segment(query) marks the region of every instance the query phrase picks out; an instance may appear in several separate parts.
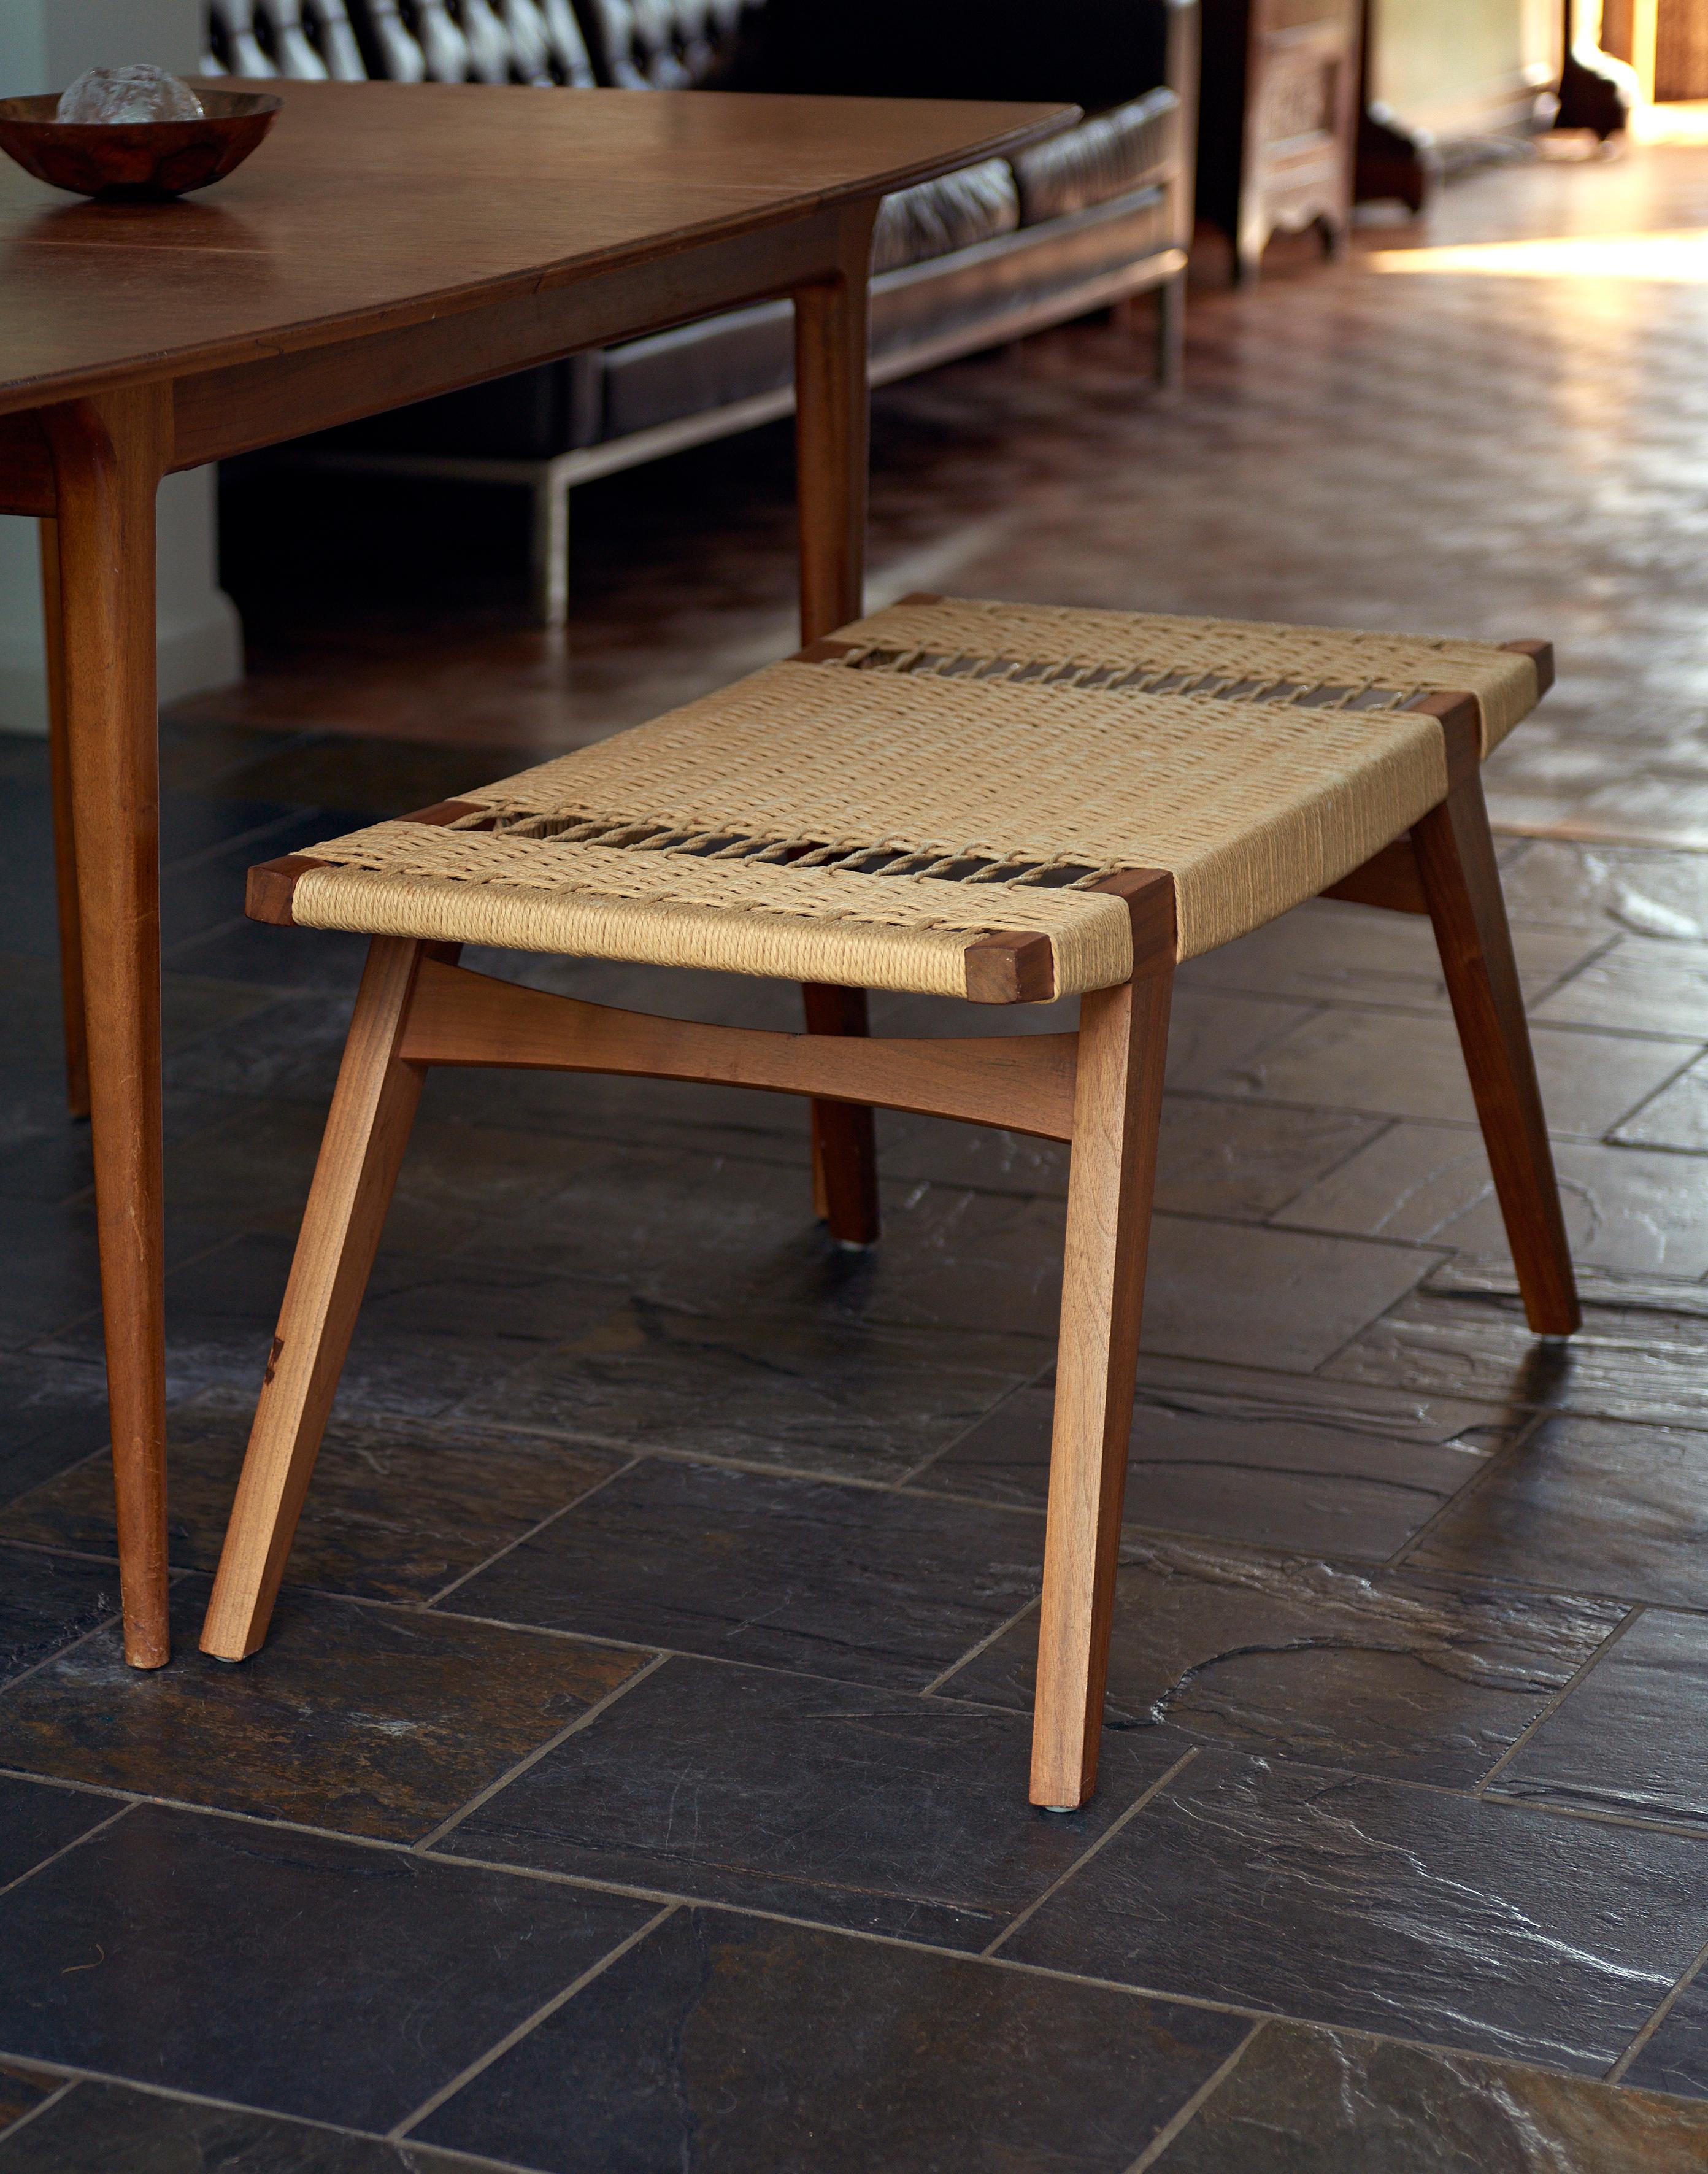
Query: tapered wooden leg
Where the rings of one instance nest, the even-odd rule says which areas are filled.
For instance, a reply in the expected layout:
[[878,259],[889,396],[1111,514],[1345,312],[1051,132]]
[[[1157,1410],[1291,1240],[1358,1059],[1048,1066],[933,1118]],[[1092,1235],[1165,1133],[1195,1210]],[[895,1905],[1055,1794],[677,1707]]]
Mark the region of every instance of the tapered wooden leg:
[[78,910],[69,735],[65,704],[64,656],[57,522],[46,520],[40,523],[43,613],[49,717],[49,746],[68,1107],[73,1117],[87,1117],[89,1106],[80,917]]
[[143,387],[41,410],[56,473],[63,719],[79,918],[86,940],[82,971],[126,1655],[134,1667],[157,1668],[169,1658],[166,1571],[164,1300],[158,875],[158,771],[155,684],[154,499],[172,445],[170,388]]
[[255,1652],[264,1638],[420,1095],[424,1069],[397,1056],[425,946],[401,938],[378,938],[370,948],[201,1640],[203,1651],[235,1663]]
[[[815,1100],[811,1106],[816,1211],[840,1244],[864,1246],[875,1242],[880,1233],[874,1116],[871,1107]],[[869,1031],[866,992],[832,985],[808,984],[803,986],[807,1028],[813,1034],[865,1036]]]
[[1153,1195],[1172,975],[1165,971],[1082,998],[1035,1700],[1030,1793],[1032,1803],[1057,1810],[1078,1807],[1095,1787]]
[[[844,277],[796,294],[797,445],[803,644],[810,644],[860,616],[862,610],[868,467],[868,280],[873,205],[850,208],[843,241]],[[875,1126],[870,1109],[815,1101],[812,1106],[814,1203],[835,1238],[846,1245],[870,1244],[878,1236]],[[810,987],[804,990],[808,1029],[819,1033],[865,1033],[864,992]]]
[[1530,1327],[1539,1335],[1567,1335],[1580,1327],[1581,1315],[1556,1178],[1480,778],[1474,772],[1454,787],[1445,802],[1412,829],[1412,839]]

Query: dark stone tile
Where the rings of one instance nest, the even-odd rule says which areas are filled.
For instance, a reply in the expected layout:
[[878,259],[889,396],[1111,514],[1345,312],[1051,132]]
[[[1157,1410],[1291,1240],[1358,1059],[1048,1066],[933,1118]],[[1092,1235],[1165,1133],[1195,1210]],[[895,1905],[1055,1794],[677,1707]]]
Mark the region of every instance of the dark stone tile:
[[[1146,1357],[1139,1366],[1125,1510],[1128,1523],[1273,1547],[1386,1560],[1478,1473],[1512,1430],[1495,1409],[1461,1402]],[[1048,1381],[1016,1391],[916,1478],[917,1486],[1040,1506],[1046,1501],[1055,1390]]]
[[[328,994],[311,991],[280,997],[263,991],[266,1000],[238,1019],[212,1023],[200,1036],[186,1039],[168,1054],[164,1073],[168,1086],[224,1095],[289,1096],[316,1101],[323,1111],[330,1101],[349,1025],[354,983],[347,990]],[[327,942],[324,932],[297,932]],[[289,933],[269,928],[260,932],[269,936]]]
[[[1246,1093],[1268,1100],[1431,1121],[1475,1122],[1457,1028],[1451,1018],[1414,1016],[1398,1020],[1389,1012],[1348,1008],[1327,1010],[1244,1062],[1203,1082],[1217,1093]],[[1536,1027],[1532,1038],[1550,1126],[1562,1133],[1599,1138],[1684,1067],[1698,1054],[1697,1036],[1678,1041],[1639,1039],[1577,1029]]]
[[[0,2058],[0,2135],[26,2114],[42,2106],[47,2098],[65,2087],[65,2079],[49,2071],[33,2069],[25,2064]],[[0,2170],[5,2169],[7,2145],[0,2141]]]
[[884,1236],[879,1244],[862,1252],[842,1249],[796,1203],[790,1221],[791,1234],[766,1248],[732,1291],[764,1309],[825,1308],[846,1317],[917,1327],[1003,1333],[1039,1342],[1040,1364],[1055,1337],[1061,1285],[1064,1210],[1061,1202],[921,1186],[910,1188],[884,1187]]
[[1141,1985],[1148,1990],[1278,2009],[1295,2017],[1597,2073],[1617,2057],[1708,1935],[1708,1846],[1694,1837],[1551,1816],[1403,1784],[1204,1752],[1032,1917],[1003,1952],[1021,1960]]
[[[618,1468],[616,1456],[531,1437],[352,1419],[333,1420],[322,1447],[290,1559],[289,1576],[295,1584],[373,1598],[426,1601]],[[178,1567],[211,1572],[216,1567],[247,1441],[251,1416],[236,1410],[175,1413],[170,1433],[169,1559]],[[112,1484],[106,1458],[97,1458],[52,1479],[0,1512],[0,1536],[109,1557],[116,1552]]]
[[0,1901],[0,2040],[17,2055],[357,2128],[388,2129],[647,1920],[646,1905],[312,1835],[143,1805]]
[[1624,2080],[1633,2086],[1696,2098],[1708,2098],[1708,1971],[1699,1968],[1632,2063]]
[[[1251,1219],[1266,1217],[1378,1135],[1382,1122],[1341,1111],[1319,1111],[1170,1095],[1163,1102],[1155,1204],[1163,1211]],[[981,1190],[1066,1198],[1069,1153],[1066,1144],[938,1119],[897,1120],[895,1137],[880,1138],[880,1165],[885,1176]]]
[[1500,1268],[1481,1272],[1467,1263],[1441,1269],[1348,1345],[1323,1371],[1336,1378],[1533,1405],[1568,1405],[1575,1411],[1627,1420],[1699,1425],[1704,1414],[1701,1386],[1708,1341],[1708,1292],[1686,1283],[1664,1284],[1580,1272],[1584,1325],[1568,1344],[1543,1344],[1529,1331],[1511,1273]]
[[370,1607],[286,1589],[262,1652],[236,1668],[196,1650],[208,1587],[197,1578],[174,1594],[172,1663],[150,1674],[128,1669],[117,1628],[100,1633],[0,1697],[0,1766],[352,1834],[408,1841],[423,1836],[507,1769],[627,1679],[646,1657],[452,1617]]
[[1154,2162],[1157,2174],[1673,2174],[1708,2160],[1708,2109],[1529,2067],[1295,2025],[1266,2025],[1232,2071]]
[[[1448,1003],[1433,932],[1426,918],[1348,906],[1341,902],[1311,901],[1241,938],[1189,964],[1182,976],[1195,990],[1222,989],[1310,1003],[1368,1003],[1445,1013]],[[1606,945],[1607,934],[1565,928],[1517,927],[1513,933],[1526,1000],[1534,1002]],[[1675,1030],[1694,1033],[1694,1021]]]
[[706,1160],[725,1155],[787,1165],[810,1200],[808,1110],[805,1101],[789,1095],[685,1082],[477,1068],[446,1068],[430,1075],[423,1111],[448,1121],[536,1132],[561,1139],[593,1140],[631,1149],[647,1146]]
[[[809,1182],[798,1169],[770,1162],[703,1155],[680,1149],[608,1152],[522,1133],[514,1135],[516,1160],[532,1168],[532,1198],[493,1203],[497,1211],[473,1222],[462,1254],[470,1261],[490,1259],[534,1273],[596,1280],[655,1301],[703,1304],[709,1288],[740,1288],[765,1280],[774,1260],[792,1258],[804,1247],[813,1260],[833,1251],[813,1215]],[[905,1219],[895,1232],[905,1247],[911,1236]],[[452,1171],[440,1189],[454,1200]]]
[[281,2119],[277,2116],[198,2103],[121,2085],[90,2081],[75,2085],[59,2102],[14,2137],[0,2139],[0,2174],[453,2174],[453,2162],[424,2149]]
[[19,1349],[71,1323],[99,1303],[100,1287],[93,1207],[13,1198],[5,1203],[6,1244],[0,1251],[0,1344]]
[[1147,1353],[1303,1372],[1311,1371],[1407,1293],[1440,1257],[1419,1249],[1159,1214],[1153,1221],[1141,1346]]
[[42,1480],[106,1449],[109,1429],[104,1366],[98,1360],[84,1365],[32,1355],[20,1358],[0,1357],[0,1501],[7,1501],[40,1484]]
[[873,1479],[898,1479],[954,1438],[1037,1369],[1039,1349],[997,1335],[954,1334],[846,1319],[826,1309],[705,1315],[637,1301],[616,1306],[598,1326],[467,1399],[449,1420],[544,1430],[635,1450],[657,1447]]
[[1428,1535],[1413,1559],[1417,1563],[1543,1587],[1689,1607],[1708,1607],[1708,1564],[1703,1544],[1708,1531],[1708,1433],[1562,1415],[1552,1416]]
[[0,1889],[4,1889],[116,1813],[121,1808],[113,1800],[73,1788],[56,1787],[0,1773]]
[[[1618,1605],[1517,1594],[1404,1572],[1358,1572],[1326,1562],[1127,1539],[1115,1605],[1106,1718],[1116,1728],[1143,1729],[1164,1722],[1213,1744],[1451,1787],[1473,1787],[1622,1620]],[[1031,1711],[1037,1641],[1035,1617],[1012,1628],[948,1681],[941,1695]]]
[[[68,1556],[46,1555],[25,1547],[0,1547],[0,1685],[23,1673],[116,1614],[120,1604],[116,1569]],[[104,1474],[107,1494],[111,1496],[111,1468]]]
[[[77,1138],[87,1138],[87,1123],[70,1118],[65,1106],[60,978],[57,956],[37,958],[0,951],[0,1003],[3,1003],[8,1025],[8,1063],[31,1075],[40,1119]],[[162,978],[162,1028],[164,1046],[169,1052],[223,1024],[234,1025],[271,1001],[268,992],[227,982],[167,972]]]
[[1203,1090],[1257,1062],[1261,1052],[1305,1025],[1315,1014],[1308,1005],[1235,993],[1203,992],[1185,985],[1176,991],[1171,1006],[1166,1071],[1168,1085],[1176,1091]]
[[1633,1816],[1708,1822],[1708,1777],[1702,1753],[1708,1730],[1708,1618],[1650,1609],[1639,1617],[1529,1740],[1495,1782],[1500,1794]]
[[[1511,1255],[1481,1133],[1465,1128],[1408,1123],[1396,1126],[1286,1208],[1277,1219],[1284,1225],[1451,1247],[1504,1264]],[[1573,1262],[1634,1275],[1697,1279],[1708,1272],[1708,1157],[1699,1160],[1597,1143],[1561,1141],[1554,1151]]]
[[894,1687],[922,1689],[1035,1597],[1041,1574],[1042,1520],[1005,1509],[984,1510],[854,1486],[652,1459],[624,1474],[459,1588],[446,1604],[462,1612]]
[[661,2174],[683,2167],[765,2169],[768,2174],[927,2174],[949,2167],[1000,2168],[1013,2174],[1124,2174],[1166,2121],[1239,2045],[1250,2027],[1244,2019],[724,1912],[680,1911],[432,2115],[417,2133],[425,2139],[564,2174]]
[[[0,1072],[0,1197],[47,1203],[71,1201],[91,1190],[94,1176],[90,1128],[86,1122],[70,1118],[66,1111],[63,1070],[58,1068],[34,1073]],[[164,1096],[163,1133],[170,1149],[203,1131],[230,1109],[226,1099],[171,1090]]]
[[981,1949],[1061,1875],[1180,1755],[1186,1741],[1163,1730],[1107,1742],[1098,1795],[1083,1810],[1066,1817],[1032,1810],[1026,1802],[1030,1728],[1023,1717],[801,1677],[693,1660],[673,1660],[479,1808],[437,1847],[455,1854],[741,1905],[957,1949]]
[[[589,1286],[506,1271],[493,1263],[477,1269],[417,1256],[386,1252],[376,1265],[341,1379],[338,1409],[349,1415],[430,1420],[480,1388],[489,1387],[552,1341],[597,1318],[611,1301]],[[287,1279],[295,1241],[284,1236],[262,1233],[228,1239],[169,1273],[166,1284],[168,1387],[175,1403],[204,1395],[252,1411]],[[102,1349],[100,1317],[91,1313],[46,1346],[51,1355],[93,1360]]]

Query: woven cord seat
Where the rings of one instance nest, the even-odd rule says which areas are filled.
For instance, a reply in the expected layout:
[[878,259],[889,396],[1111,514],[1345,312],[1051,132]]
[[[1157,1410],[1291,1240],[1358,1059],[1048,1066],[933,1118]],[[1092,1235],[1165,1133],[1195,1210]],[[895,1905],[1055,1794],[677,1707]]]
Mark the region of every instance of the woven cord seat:
[[[1173,968],[1321,894],[1431,917],[1532,1328],[1564,1335],[1578,1325],[1576,1295],[1480,784],[1479,761],[1540,699],[1552,674],[1547,645],[1478,643],[915,596],[653,722],[404,819],[375,825],[251,872],[254,917],[375,937],[202,1642],[237,1660],[262,1643],[427,1065],[519,1065],[738,1083],[813,1098],[819,1204],[836,1238],[868,1243],[878,1233],[873,1106],[954,1117],[1073,1142],[1034,1746],[1033,1801],[1075,1806],[1095,1786]],[[792,1036],[662,1019],[558,998],[462,968],[467,943],[792,979],[806,988],[808,1032]],[[873,987],[1008,1003],[1078,995],[1077,1032],[922,1041],[869,1038],[863,992]]]
[[[1350,873],[1444,798],[1448,782],[1440,699],[1466,682],[1484,750],[1538,698],[1534,657],[1476,645],[914,598],[651,724],[483,789],[423,819],[386,823],[317,845],[295,870],[289,914],[297,924],[1008,1002],[1116,985],[1133,971],[1127,913],[1106,886],[1123,869],[1160,868],[1175,878],[1179,960],[1232,941]],[[1001,963],[1018,952],[1025,971],[1018,982]]]

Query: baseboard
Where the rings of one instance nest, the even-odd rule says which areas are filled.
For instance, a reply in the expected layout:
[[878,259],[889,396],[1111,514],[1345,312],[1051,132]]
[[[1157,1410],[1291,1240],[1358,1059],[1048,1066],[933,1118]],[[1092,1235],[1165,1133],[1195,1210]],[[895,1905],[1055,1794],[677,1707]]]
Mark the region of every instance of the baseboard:
[[[241,619],[234,604],[222,590],[208,592],[193,614],[178,615],[158,628],[157,669],[159,702],[163,705],[190,695],[231,684],[243,677],[243,649]],[[0,733],[45,736],[48,722],[45,668],[39,632],[0,629]]]

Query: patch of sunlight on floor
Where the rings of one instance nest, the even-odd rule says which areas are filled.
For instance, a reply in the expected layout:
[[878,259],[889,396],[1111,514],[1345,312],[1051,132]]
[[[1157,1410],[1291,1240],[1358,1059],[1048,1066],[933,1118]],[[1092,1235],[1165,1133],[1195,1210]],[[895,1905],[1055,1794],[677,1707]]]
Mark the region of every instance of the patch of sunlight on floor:
[[1677,284],[1708,284],[1708,229],[1662,232],[1582,235],[1374,251],[1363,260],[1369,268],[1381,273],[1450,273],[1499,278],[1611,279]]

